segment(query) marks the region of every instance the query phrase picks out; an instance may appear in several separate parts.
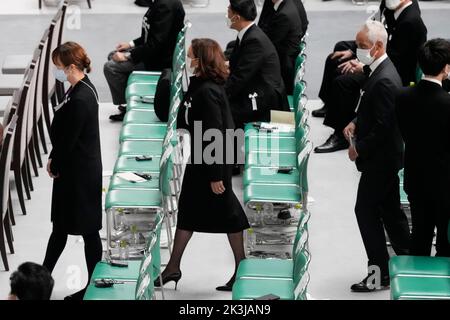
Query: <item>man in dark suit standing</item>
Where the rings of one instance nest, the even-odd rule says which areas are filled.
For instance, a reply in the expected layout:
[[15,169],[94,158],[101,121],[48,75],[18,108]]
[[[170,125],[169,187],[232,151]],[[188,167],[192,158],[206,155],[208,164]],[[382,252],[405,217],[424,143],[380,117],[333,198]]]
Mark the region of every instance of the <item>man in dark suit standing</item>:
[[261,24],[261,20],[258,26],[265,32],[276,48],[280,61],[281,72],[287,94],[292,95],[294,87],[295,67],[295,61],[300,51],[300,45],[303,35],[301,22],[295,6],[292,0],[266,0],[264,4],[268,3],[272,6],[265,10],[272,12],[265,19],[265,23]]
[[[419,64],[424,74],[424,78],[414,87],[407,88],[400,93],[396,101],[398,123],[405,143],[405,157],[404,188],[411,206],[412,228],[412,240],[410,254],[416,256],[427,256],[431,254],[434,231],[437,227],[436,248],[436,255],[450,257],[450,246],[447,236],[450,214],[450,96],[442,87],[442,81],[447,79],[450,72],[450,42],[443,39],[433,39],[424,45],[418,56]],[[425,111],[428,118],[424,119]]]
[[112,94],[113,104],[118,106],[120,114],[109,116],[112,121],[122,121],[125,114],[126,106],[125,91],[129,75],[136,70],[161,71],[166,68],[171,68],[173,52],[175,47],[177,36],[183,27],[185,14],[183,6],[180,0],[152,0],[150,6],[143,19],[141,37],[127,43],[120,43],[113,52],[109,55],[108,60],[104,66],[104,73]]
[[[265,0],[261,12],[258,23],[258,26],[265,31],[266,29],[270,27],[270,21],[272,16],[274,12],[274,4],[273,0]],[[309,22],[308,20],[306,11],[303,4],[302,0],[282,0],[286,2],[290,2],[295,5],[297,12],[301,22],[301,32],[302,36],[306,34]]]
[[[357,168],[361,173],[355,208],[357,220],[368,258],[369,275],[360,282],[351,286],[351,290],[357,292],[366,292],[389,286],[388,263],[389,259],[384,230],[386,229],[396,254],[407,254],[409,246],[409,228],[407,219],[400,207],[399,182],[398,171],[402,166],[403,144],[396,122],[394,104],[395,95],[401,86],[401,80],[392,62],[386,54],[387,33],[382,23],[375,21],[368,21],[356,37],[358,59],[364,64],[367,71],[368,77],[361,90],[360,99],[357,109],[357,117],[344,129],[344,133],[351,145],[348,152],[351,161],[356,161]],[[377,271],[373,276],[371,271]]]
[[[349,42],[340,43],[350,47],[347,51],[336,52],[327,59],[326,68],[322,85],[319,95],[323,100],[325,104],[323,108],[313,111],[313,116],[325,116],[324,124],[336,130],[324,144],[316,148],[315,152],[322,153],[331,152],[347,148],[348,144],[341,134],[343,126],[354,117],[354,110],[359,97],[358,92],[364,79],[359,73],[362,69],[352,53],[356,51],[356,45]],[[417,60],[416,56],[420,47],[426,40],[427,30],[421,18],[417,1],[401,0],[396,7],[391,7],[395,4],[388,3],[388,9],[380,9],[387,23],[388,40],[387,53],[398,71],[404,86],[416,81]],[[341,58],[343,63],[338,63]]]
[[256,121],[270,121],[270,110],[289,110],[287,98],[281,74],[279,59],[275,47],[265,33],[254,23],[257,13],[256,6],[253,0],[231,0],[228,8],[227,21],[229,27],[238,31],[236,44],[231,54],[229,63],[230,69],[230,75],[225,85],[236,127],[243,128],[245,123]]

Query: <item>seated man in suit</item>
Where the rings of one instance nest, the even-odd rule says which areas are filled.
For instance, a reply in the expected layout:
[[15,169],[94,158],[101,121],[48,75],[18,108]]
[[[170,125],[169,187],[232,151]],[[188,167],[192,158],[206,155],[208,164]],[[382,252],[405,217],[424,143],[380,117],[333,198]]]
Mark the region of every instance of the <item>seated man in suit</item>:
[[[281,72],[287,94],[292,96],[294,87],[295,67],[295,61],[300,51],[300,44],[304,34],[302,32],[302,24],[293,1],[294,0],[266,0],[264,4],[268,12],[264,17],[262,24],[260,19],[258,26],[265,32],[276,48],[280,61]],[[265,4],[272,5],[269,7]]]
[[120,43],[113,52],[109,55],[108,60],[104,66],[104,73],[112,94],[113,104],[118,106],[120,113],[109,117],[114,121],[122,121],[125,114],[126,106],[125,92],[129,75],[136,70],[161,71],[166,68],[171,68],[172,64],[172,59],[177,37],[183,27],[185,14],[183,6],[180,0],[153,0],[143,19],[142,28],[142,32],[140,37],[128,43]]
[[386,53],[387,33],[383,25],[377,21],[368,21],[356,36],[357,50],[357,57],[365,66],[368,76],[361,92],[360,101],[357,107],[357,116],[344,130],[344,134],[351,144],[348,154],[351,161],[356,161],[357,168],[361,173],[355,208],[356,217],[368,258],[369,275],[360,282],[351,286],[351,290],[357,292],[367,292],[389,286],[389,277],[388,266],[389,256],[386,245],[385,228],[396,254],[407,254],[409,247],[409,228],[406,216],[400,208],[399,182],[398,171],[402,167],[403,149],[403,144],[395,116],[395,96],[402,85],[401,79],[394,65]]
[[289,111],[289,107],[281,73],[278,55],[274,46],[265,33],[254,23],[257,13],[255,4],[253,0],[230,0],[227,17],[229,27],[239,32],[229,62],[230,74],[225,86],[236,127],[243,128],[245,123],[256,121],[270,121],[270,109]]
[[412,240],[410,254],[416,256],[429,256],[431,252],[435,227],[437,229],[436,244],[436,255],[450,257],[450,246],[447,233],[450,215],[450,95],[442,87],[442,81],[447,79],[450,72],[450,42],[443,39],[434,39],[427,42],[419,53],[418,60],[424,76],[417,86],[404,89],[398,96],[396,102],[397,118],[405,145],[405,155],[404,188],[410,202],[412,222]]

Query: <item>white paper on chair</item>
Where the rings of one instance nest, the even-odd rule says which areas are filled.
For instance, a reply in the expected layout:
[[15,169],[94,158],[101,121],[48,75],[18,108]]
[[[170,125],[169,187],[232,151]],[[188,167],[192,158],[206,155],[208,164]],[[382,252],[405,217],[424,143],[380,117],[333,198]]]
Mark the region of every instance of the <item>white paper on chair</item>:
[[261,128],[266,129],[270,129],[274,131],[275,132],[294,132],[295,130],[294,126],[292,125],[281,123],[273,123],[275,122],[267,123],[263,122],[262,124],[261,122]]
[[124,172],[122,173],[118,173],[117,176],[122,179],[135,183],[145,182],[146,180],[143,178],[131,172]]

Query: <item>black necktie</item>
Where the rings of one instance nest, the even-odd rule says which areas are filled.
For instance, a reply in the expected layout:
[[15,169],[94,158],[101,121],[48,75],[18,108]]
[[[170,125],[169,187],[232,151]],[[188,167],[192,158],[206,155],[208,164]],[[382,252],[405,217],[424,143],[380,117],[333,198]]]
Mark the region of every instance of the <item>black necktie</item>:
[[369,65],[365,65],[363,68],[363,71],[366,77],[369,77],[371,72],[370,66]]
[[239,37],[238,36],[235,43],[236,50],[238,47],[239,49],[240,41]]

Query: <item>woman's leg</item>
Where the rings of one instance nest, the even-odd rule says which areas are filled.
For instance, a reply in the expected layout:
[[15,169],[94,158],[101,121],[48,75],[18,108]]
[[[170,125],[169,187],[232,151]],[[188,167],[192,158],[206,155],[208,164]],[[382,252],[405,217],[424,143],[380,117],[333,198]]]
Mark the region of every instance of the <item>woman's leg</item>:
[[230,245],[233,252],[234,257],[235,261],[235,270],[233,275],[229,282],[231,285],[234,281],[237,270],[239,264],[245,257],[244,241],[243,236],[243,231],[239,231],[241,232],[227,234]]
[[68,235],[65,233],[57,232],[53,230],[50,236],[45,257],[43,264],[44,268],[45,266],[49,272],[52,273],[57,262],[65,247],[67,241]]
[[89,281],[94,271],[96,264],[101,261],[103,251],[102,244],[99,232],[97,232],[87,235],[83,235],[84,244],[85,250],[85,256],[88,273]]
[[163,277],[170,274],[180,271],[180,265],[182,256],[187,245],[192,236],[193,232],[192,231],[182,230],[177,228],[176,230],[172,252],[170,259],[163,273]]

